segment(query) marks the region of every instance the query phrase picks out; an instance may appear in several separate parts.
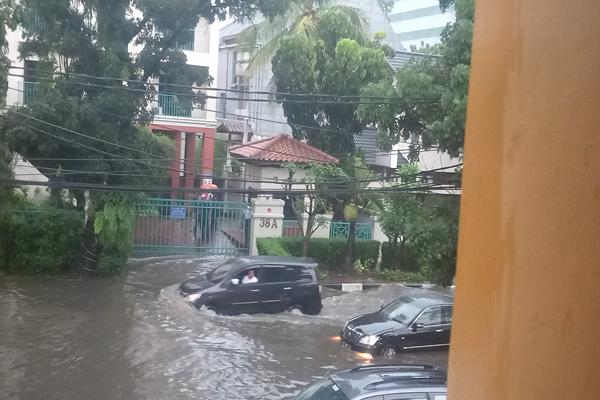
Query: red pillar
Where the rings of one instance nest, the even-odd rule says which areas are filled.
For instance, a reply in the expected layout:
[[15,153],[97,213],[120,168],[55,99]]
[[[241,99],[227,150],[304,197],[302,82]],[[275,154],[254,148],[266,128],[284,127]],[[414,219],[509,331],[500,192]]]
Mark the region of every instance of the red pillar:
[[[195,175],[195,155],[196,133],[186,133],[185,150],[185,182],[184,184],[186,189],[191,189],[194,187]],[[185,198],[190,198],[194,197],[192,192],[186,192]]]
[[[181,138],[181,132],[172,132],[171,134],[173,139],[175,143],[175,148],[172,161],[170,166],[171,188],[176,189],[180,187],[180,167],[181,147],[182,143]],[[173,190],[171,193],[171,198],[176,198],[178,194],[177,191]]]
[[203,130],[204,136],[202,150],[202,172],[203,178],[213,175],[214,161],[214,153],[215,145],[216,129],[212,128]]

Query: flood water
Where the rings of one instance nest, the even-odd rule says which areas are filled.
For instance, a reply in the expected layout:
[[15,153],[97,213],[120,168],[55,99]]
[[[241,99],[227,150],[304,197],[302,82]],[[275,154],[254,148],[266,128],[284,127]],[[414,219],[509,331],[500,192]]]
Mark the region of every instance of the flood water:
[[[425,289],[408,289],[398,285],[387,286],[374,291],[339,295],[326,290],[321,316],[306,316],[296,312],[272,315],[219,316],[209,311],[197,310],[184,303],[177,293],[177,284],[202,272],[217,259],[169,259],[133,260],[128,273],[121,277],[108,279],[59,279],[4,278],[0,283],[0,398],[21,399],[292,399],[302,387],[334,370],[349,368],[370,361],[341,347],[335,339],[346,318],[372,311],[402,294]],[[395,362],[432,364],[446,369],[447,350],[404,353]]]

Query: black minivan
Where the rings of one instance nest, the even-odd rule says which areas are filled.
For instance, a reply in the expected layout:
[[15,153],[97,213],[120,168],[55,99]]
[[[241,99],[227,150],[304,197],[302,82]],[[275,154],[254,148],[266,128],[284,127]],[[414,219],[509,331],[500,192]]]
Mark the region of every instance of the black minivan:
[[322,306],[315,268],[319,265],[313,259],[307,258],[263,256],[248,256],[229,259],[207,273],[182,283],[179,288],[180,293],[184,299],[199,308],[203,306],[223,314],[262,313],[273,313],[285,311],[296,308],[306,314],[318,314],[321,310]]

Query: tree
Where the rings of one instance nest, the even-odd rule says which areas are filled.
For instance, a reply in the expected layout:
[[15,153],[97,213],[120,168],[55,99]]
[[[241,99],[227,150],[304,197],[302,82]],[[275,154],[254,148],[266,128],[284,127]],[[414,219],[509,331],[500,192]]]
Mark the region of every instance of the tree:
[[[283,166],[288,169],[288,181],[284,187],[286,191],[291,192],[288,197],[292,209],[296,217],[299,227],[302,240],[302,257],[306,257],[312,234],[321,226],[325,223],[325,218],[319,218],[319,214],[324,214],[329,208],[328,198],[326,193],[330,182],[343,176],[343,171],[339,168],[335,166],[316,163],[288,163]],[[293,188],[298,185],[298,180],[308,193],[301,196],[292,194]],[[303,225],[306,217],[306,227]]]
[[[161,185],[167,182],[169,161],[173,156],[173,149],[169,139],[153,133],[143,126],[152,119],[149,104],[156,93],[150,79],[160,77],[162,89],[178,96],[180,103],[203,106],[205,96],[191,87],[211,82],[207,68],[197,68],[186,64],[186,55],[177,45],[202,17],[211,22],[224,17],[228,10],[245,16],[259,11],[270,17],[284,10],[289,1],[259,0],[226,0],[215,2],[207,0],[85,0],[74,2],[67,0],[22,0],[22,24],[24,31],[19,50],[21,59],[39,59],[36,71],[24,70],[36,74],[35,94],[25,107],[13,107],[0,117],[0,143],[21,154],[52,181],[109,184]],[[91,250],[103,242],[101,230],[93,231],[94,219],[89,218],[84,246]],[[105,205],[118,200],[92,195],[106,215]],[[72,190],[80,210],[85,204],[83,191]],[[126,218],[118,229],[133,228]],[[103,249],[116,248],[122,256],[123,248],[104,245]],[[127,208],[127,202],[119,202],[119,209]],[[3,0],[0,13],[5,14]],[[133,43],[136,52],[129,51]],[[122,209],[119,215],[127,215]]]
[[[293,33],[280,39],[279,48],[272,60],[273,82],[278,91],[277,100],[282,103],[285,116],[292,129],[294,137],[341,158],[354,152],[353,134],[359,134],[364,127],[364,123],[356,118],[357,102],[340,98],[337,102],[325,101],[318,95],[323,94],[346,96],[358,96],[365,85],[385,79],[391,75],[387,59],[390,49],[380,43],[381,37],[373,41],[366,40],[363,29],[358,29],[354,21],[338,9],[328,9],[320,13],[312,37]],[[313,93],[315,97],[306,102],[297,102],[306,98],[295,96],[294,93]]]
[[387,96],[397,99],[396,104],[377,105],[373,104],[364,104],[359,107],[358,114],[361,121],[378,126],[382,143],[387,150],[394,144],[403,140],[413,140],[413,151],[411,156],[415,157],[419,147],[427,148],[435,145],[452,156],[462,156],[464,143],[464,132],[471,53],[474,11],[474,0],[441,0],[440,5],[444,11],[454,3],[457,17],[456,22],[448,25],[443,32],[440,45],[425,49],[430,55],[415,61],[399,70],[392,79],[367,85],[361,93],[366,96],[374,95]]
[[344,204],[344,217],[345,221],[349,222],[349,231],[347,240],[343,267],[345,271],[349,271],[352,267],[356,238],[356,224],[359,216],[366,213],[374,215],[383,207],[382,198],[379,194],[370,192],[364,192],[375,179],[373,173],[368,169],[364,159],[360,156],[355,156],[345,160],[341,167],[344,173],[343,179],[340,185],[354,193],[347,196],[336,196]]
[[331,4],[331,0],[294,0],[289,6],[286,13],[269,19],[258,16],[248,17],[253,22],[256,17],[260,20],[247,28],[240,34],[240,45],[252,55],[247,67],[248,73],[264,65],[269,64],[280,46],[280,40],[286,36],[295,35],[305,37],[312,42],[317,34],[316,27],[322,15],[330,11],[338,12],[348,20],[362,36],[366,37],[365,27],[366,23],[361,11],[355,8],[338,4]]

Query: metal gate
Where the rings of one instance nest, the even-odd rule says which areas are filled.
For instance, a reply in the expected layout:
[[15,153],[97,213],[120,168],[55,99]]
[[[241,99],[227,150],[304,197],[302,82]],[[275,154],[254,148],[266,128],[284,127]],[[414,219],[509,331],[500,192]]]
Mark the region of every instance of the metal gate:
[[215,201],[164,199],[154,198],[140,201],[136,204],[136,219],[133,236],[134,242],[134,255],[141,256],[177,254],[210,255],[233,255],[246,254],[248,249],[249,219],[249,211],[246,203]]

